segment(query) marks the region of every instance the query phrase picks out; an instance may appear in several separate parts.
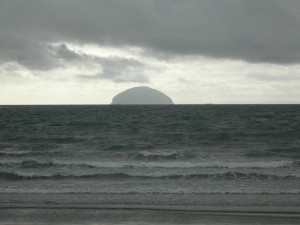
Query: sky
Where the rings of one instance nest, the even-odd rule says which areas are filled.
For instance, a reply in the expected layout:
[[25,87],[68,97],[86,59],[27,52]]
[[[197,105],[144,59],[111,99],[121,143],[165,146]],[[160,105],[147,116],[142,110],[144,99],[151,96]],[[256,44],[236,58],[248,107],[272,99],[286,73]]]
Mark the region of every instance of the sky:
[[146,0],[0,0],[0,104],[110,104],[112,99],[117,93],[136,86],[148,86],[159,90],[170,96],[176,104],[300,104],[300,0]]

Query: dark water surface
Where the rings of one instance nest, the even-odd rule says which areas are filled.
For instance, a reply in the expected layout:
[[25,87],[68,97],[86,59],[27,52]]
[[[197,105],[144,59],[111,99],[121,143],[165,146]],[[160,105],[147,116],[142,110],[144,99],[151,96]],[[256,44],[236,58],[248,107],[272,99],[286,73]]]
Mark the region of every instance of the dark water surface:
[[152,106],[117,106],[0,106],[0,202],[35,203],[95,203],[108,204],[221,205],[300,205],[300,105],[198,105]]

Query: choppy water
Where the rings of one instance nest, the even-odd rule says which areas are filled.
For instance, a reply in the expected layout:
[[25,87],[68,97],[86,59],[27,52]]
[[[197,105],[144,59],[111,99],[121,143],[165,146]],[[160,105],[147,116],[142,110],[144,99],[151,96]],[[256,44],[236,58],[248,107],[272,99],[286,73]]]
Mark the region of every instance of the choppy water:
[[0,106],[0,194],[69,194],[103,194],[108,195],[127,194],[127,199],[142,194],[151,194],[157,196],[170,195],[173,199],[184,194],[191,199],[198,194],[293,194],[300,195],[300,105],[214,105],[190,106],[178,105],[176,106]]

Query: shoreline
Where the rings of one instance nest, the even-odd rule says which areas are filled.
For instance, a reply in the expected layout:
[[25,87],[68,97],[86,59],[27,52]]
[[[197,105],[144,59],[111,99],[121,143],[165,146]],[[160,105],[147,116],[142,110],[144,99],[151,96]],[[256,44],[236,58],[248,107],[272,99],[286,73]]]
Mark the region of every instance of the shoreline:
[[169,206],[161,205],[109,205],[65,204],[6,204],[0,204],[0,225],[38,225],[42,224],[47,225],[53,224],[62,225],[92,225],[112,225],[116,224],[129,225],[193,225],[197,224],[214,225],[251,225],[255,224],[274,225],[294,225],[300,223],[300,212],[299,207],[281,206],[253,206],[249,207],[233,206],[228,207],[222,206],[195,206],[173,205]]
[[0,211],[13,209],[20,210],[33,209],[62,210],[113,210],[113,211],[117,210],[124,211],[128,210],[135,211],[153,211],[164,212],[199,213],[208,214],[227,215],[268,216],[273,216],[300,217],[300,206],[209,206],[189,205],[191,206],[183,205],[141,205],[119,204],[114,205],[110,204],[109,205],[101,204],[48,204],[44,203],[40,204],[14,203],[5,203],[1,202],[0,205]]

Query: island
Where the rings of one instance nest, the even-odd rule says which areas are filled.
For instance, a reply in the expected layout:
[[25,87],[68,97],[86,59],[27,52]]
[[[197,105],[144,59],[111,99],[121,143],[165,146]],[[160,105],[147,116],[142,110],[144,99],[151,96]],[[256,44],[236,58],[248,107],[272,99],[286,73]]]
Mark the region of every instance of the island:
[[165,94],[157,90],[144,86],[139,86],[141,87],[137,87],[131,88],[125,91],[118,94],[112,99],[112,103],[110,104],[117,105],[167,105],[174,104],[171,98],[169,97]]

